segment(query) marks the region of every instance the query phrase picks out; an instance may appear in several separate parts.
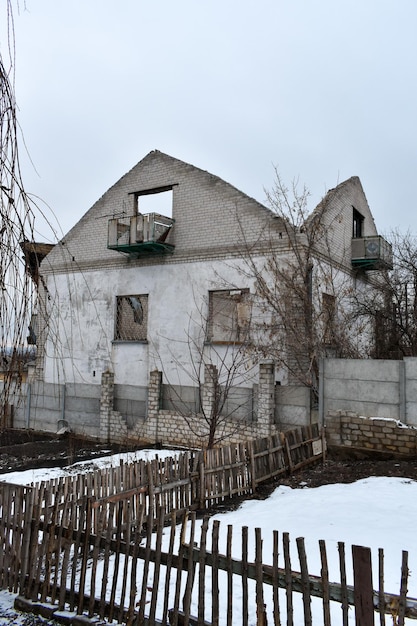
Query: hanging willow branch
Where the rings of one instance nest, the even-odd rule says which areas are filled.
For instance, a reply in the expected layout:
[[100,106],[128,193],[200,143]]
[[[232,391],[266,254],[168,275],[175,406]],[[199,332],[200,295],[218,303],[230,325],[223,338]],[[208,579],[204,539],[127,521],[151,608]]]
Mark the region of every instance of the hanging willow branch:
[[14,37],[11,4],[10,0],[7,3],[8,20],[9,26],[8,31],[9,69],[6,69],[5,60],[0,55],[0,249],[0,370],[3,380],[1,388],[1,426],[5,426],[9,407],[13,402],[14,391],[21,381],[22,365],[27,357],[28,350],[26,342],[30,317],[35,295],[35,285],[26,269],[22,245],[34,243],[34,211],[30,200],[24,190],[19,163],[18,150],[18,127],[14,83]]

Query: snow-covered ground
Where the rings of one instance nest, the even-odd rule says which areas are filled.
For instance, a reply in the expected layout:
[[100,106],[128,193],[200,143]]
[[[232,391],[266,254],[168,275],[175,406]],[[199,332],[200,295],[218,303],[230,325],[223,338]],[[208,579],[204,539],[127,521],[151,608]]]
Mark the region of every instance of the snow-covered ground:
[[[232,548],[238,558],[241,546],[238,529],[243,526],[249,526],[249,535],[253,547],[254,532],[250,530],[258,527],[262,528],[264,562],[271,562],[272,548],[272,531],[289,532],[292,545],[292,564],[294,569],[299,569],[295,541],[297,537],[305,537],[309,571],[313,574],[320,575],[320,558],[318,542],[321,538],[326,541],[330,581],[340,581],[339,568],[338,542],[345,542],[346,548],[348,583],[351,584],[351,545],[362,545],[372,548],[374,571],[374,588],[378,582],[377,566],[378,548],[384,548],[385,578],[385,591],[398,594],[400,581],[402,550],[408,550],[410,575],[408,587],[408,596],[417,597],[417,551],[416,539],[417,519],[417,481],[395,477],[371,477],[351,484],[339,484],[322,486],[318,488],[293,489],[286,486],[277,487],[269,498],[263,501],[249,500],[243,503],[238,510],[217,515],[213,518],[221,521],[221,531],[220,546],[224,545],[227,526],[232,524],[237,536]],[[120,463],[122,457],[126,460],[127,455],[114,455],[92,462],[83,462],[64,469],[33,470],[1,475],[0,480],[23,484],[35,482],[71,472],[88,471],[98,466]],[[313,623],[322,624],[322,612],[320,600],[313,600]],[[10,594],[2,592],[0,596],[0,613],[4,614],[10,601]],[[135,454],[134,458],[150,458],[156,451],[142,451]],[[340,605],[335,605],[332,612],[341,621]],[[0,623],[16,623],[5,616]],[[157,451],[158,456],[173,454],[168,451]],[[417,622],[406,620],[410,625]],[[350,622],[354,624],[353,614]]]

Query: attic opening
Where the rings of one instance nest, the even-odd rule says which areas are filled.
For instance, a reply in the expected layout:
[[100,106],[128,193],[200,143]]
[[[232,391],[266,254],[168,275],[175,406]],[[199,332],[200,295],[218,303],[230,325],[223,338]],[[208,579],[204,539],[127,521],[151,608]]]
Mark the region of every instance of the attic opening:
[[172,217],[173,209],[173,187],[171,184],[170,186],[160,187],[133,193],[135,213],[147,214],[154,213],[162,215],[166,217]]
[[170,236],[174,221],[172,217],[173,193],[173,185],[161,187],[131,193],[133,200],[133,213],[132,217],[114,218],[109,221],[108,234],[108,248],[128,255],[132,257],[155,255],[172,254],[174,250],[174,244]]

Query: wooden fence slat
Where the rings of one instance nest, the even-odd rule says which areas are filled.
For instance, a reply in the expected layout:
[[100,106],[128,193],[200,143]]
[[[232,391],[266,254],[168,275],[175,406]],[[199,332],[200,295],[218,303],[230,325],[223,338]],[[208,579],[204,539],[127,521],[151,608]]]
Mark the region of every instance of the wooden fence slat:
[[[49,592],[50,600],[51,604],[55,604],[58,591],[61,566],[60,568],[61,553],[63,552],[63,531],[64,527],[63,525],[64,517],[67,518],[67,512],[70,503],[69,503],[68,499],[63,502],[62,516],[59,522],[58,530],[55,541],[53,561],[53,577],[52,588]],[[57,508],[57,513],[59,514],[58,506]]]
[[400,592],[399,600],[398,621],[398,626],[404,626],[406,603],[407,589],[409,572],[408,565],[408,552],[403,550],[402,555],[401,577]]
[[154,563],[154,570],[152,592],[149,617],[149,621],[151,624],[155,622],[156,611],[159,587],[161,559],[161,548],[165,517],[165,509],[162,507],[159,514],[158,519],[155,556]]
[[[120,605],[118,621],[121,623],[123,619],[123,614],[125,602],[128,574],[129,560],[126,554],[124,560],[122,579],[122,583],[120,593],[120,597],[119,601]],[[132,522],[131,518],[132,512],[131,505],[131,501],[130,499],[124,502],[124,525],[125,529],[124,536],[124,541],[128,547],[130,546],[131,540],[131,528]]]
[[145,622],[145,609],[147,600],[146,599],[148,588],[148,581],[149,567],[151,560],[152,525],[153,519],[152,511],[149,511],[146,523],[146,536],[145,553],[143,561],[143,567],[141,589],[140,594],[138,618],[136,622],[137,626],[143,626]]
[[88,616],[91,618],[94,614],[96,591],[97,565],[99,557],[100,539],[102,534],[102,530],[104,526],[104,520],[105,510],[101,509],[100,512],[90,507],[90,511],[95,517],[96,534],[91,560],[90,592],[90,599],[88,609]]
[[218,626],[219,622],[219,557],[219,532],[220,524],[219,520],[214,520],[212,532],[212,617],[211,619],[213,626]]
[[209,520],[208,516],[204,517],[201,529],[200,544],[199,570],[198,587],[198,623],[199,625],[204,623],[205,615],[205,589],[206,567],[206,543]]
[[[120,561],[123,525],[123,502],[119,500],[116,511],[116,523],[115,527],[116,541],[112,581],[110,595],[110,606],[109,621],[112,621],[114,617],[116,592],[118,587],[119,579],[119,567]],[[119,480],[119,472],[121,472],[121,468],[119,467],[119,471],[116,476],[116,480]]]
[[185,550],[185,545],[186,527],[188,519],[188,514],[186,514],[183,519],[181,530],[180,543],[178,554],[178,564],[176,582],[175,590],[174,605],[172,613],[172,620],[170,616],[170,622],[171,626],[178,626],[178,618],[180,599],[181,588],[182,570],[181,563],[183,562]]
[[273,556],[272,567],[272,577],[273,599],[273,610],[274,626],[280,626],[281,624],[280,616],[279,595],[279,580],[278,576],[279,560],[279,535],[278,531],[274,530],[273,533],[273,551],[272,558]]
[[103,556],[103,569],[101,587],[99,610],[99,615],[100,619],[103,619],[105,614],[106,598],[107,588],[109,576],[110,556],[110,545],[112,537],[114,512],[116,506],[116,502],[109,502],[107,522],[105,533],[105,544]]
[[3,506],[4,514],[4,521],[2,541],[2,565],[1,569],[2,577],[2,588],[9,588],[10,580],[10,569],[11,551],[9,527],[7,512],[11,511],[12,493],[10,486],[7,486],[5,490]]
[[304,626],[312,626],[311,600],[310,589],[310,584],[304,538],[300,537],[296,539],[299,558],[301,574],[301,579],[303,600],[304,614]]
[[[77,609],[77,614],[82,614],[83,610],[83,599],[86,594],[86,578],[87,572],[88,550],[84,548],[82,551],[81,569],[79,579],[79,601]],[[91,507],[91,500],[87,499],[86,505],[85,526],[84,532],[85,532],[86,539],[89,538],[91,532],[93,520],[93,511]]]
[[135,527],[134,540],[131,563],[130,587],[129,602],[128,609],[126,619],[126,626],[132,626],[134,622],[135,618],[136,601],[137,591],[137,566],[139,550],[140,540],[141,542],[141,528]]
[[[77,581],[77,566],[79,551],[82,550],[81,538],[86,522],[88,501],[86,496],[83,496],[81,500],[81,505],[77,510],[77,516],[75,519],[76,533],[75,537],[72,564],[71,578],[69,602],[70,607],[70,611],[74,611],[76,603],[75,593]],[[78,582],[78,590],[80,588]]]
[[[71,548],[73,544],[71,540],[69,539],[64,539],[63,558],[60,576],[60,584],[58,602],[58,606],[59,610],[63,610],[65,606],[65,602],[67,582],[67,576],[70,560]],[[73,499],[70,503],[70,513],[67,521],[69,534],[71,536],[73,532],[73,522],[75,515],[75,503]]]
[[327,555],[325,541],[323,540],[319,540],[319,545],[321,564],[321,578],[322,582],[323,604],[323,622],[324,626],[331,626],[330,607],[329,581],[329,577]]
[[226,609],[227,617],[227,626],[232,626],[233,614],[233,578],[232,555],[232,538],[233,526],[228,524],[227,529],[226,561],[227,581],[227,611]]
[[369,626],[374,624],[373,590],[372,575],[371,550],[367,547],[352,545],[354,587],[355,613],[356,626]]
[[24,524],[22,542],[23,540],[23,547],[19,587],[23,594],[26,590],[27,584],[27,577],[29,576],[30,568],[31,536],[31,524],[33,516],[35,488],[27,487],[25,490],[25,506],[26,506],[23,524]]
[[248,602],[248,527],[244,526],[241,531],[242,539],[242,572],[241,576],[242,586],[242,626],[248,626],[248,615],[249,611]]
[[379,581],[378,596],[378,601],[380,621],[380,626],[385,626],[386,622],[385,617],[385,608],[384,585],[384,552],[382,548],[379,548],[378,553],[378,577]]
[[283,535],[283,554],[284,558],[285,578],[286,599],[287,621],[287,626],[293,626],[293,608],[292,585],[292,574],[290,554],[290,543],[289,534],[285,532]]
[[262,566],[263,562],[262,557],[262,543],[261,528],[255,528],[255,561],[256,583],[255,589],[256,601],[257,626],[267,626],[266,608],[263,591],[263,577]]
[[165,580],[164,599],[162,619],[162,623],[166,623],[168,618],[168,614],[170,593],[170,585],[172,568],[173,556],[176,534],[176,527],[177,521],[175,511],[171,517],[170,538],[166,566]]
[[341,596],[342,620],[343,626],[348,626],[348,613],[349,607],[347,589],[346,567],[345,550],[345,544],[342,542],[338,542],[339,562],[340,574]]
[[[195,577],[195,567],[196,565],[193,559],[193,551],[191,548],[188,555],[187,572],[185,591],[183,598],[183,603],[184,625],[188,625],[191,612],[191,605],[192,593]],[[191,527],[190,530],[190,536],[188,542],[188,544],[192,549],[194,545],[195,529],[195,523],[196,519],[194,511],[190,516]]]

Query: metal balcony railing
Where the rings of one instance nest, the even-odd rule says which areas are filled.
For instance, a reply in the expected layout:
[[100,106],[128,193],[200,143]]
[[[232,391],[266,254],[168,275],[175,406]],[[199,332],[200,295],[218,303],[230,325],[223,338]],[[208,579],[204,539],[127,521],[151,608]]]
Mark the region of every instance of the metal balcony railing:
[[366,270],[373,270],[392,269],[392,245],[380,236],[367,236],[369,237],[356,238],[352,239],[351,254],[351,258],[352,266]]
[[149,214],[139,214],[131,217],[110,219],[108,225],[108,249],[114,250],[132,255],[138,255],[165,254],[174,252],[174,245],[166,241],[174,223],[174,219],[155,213]]

